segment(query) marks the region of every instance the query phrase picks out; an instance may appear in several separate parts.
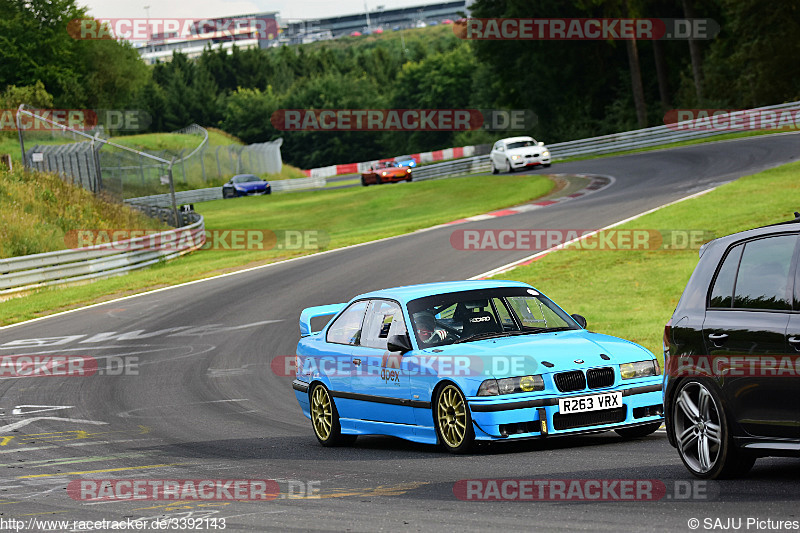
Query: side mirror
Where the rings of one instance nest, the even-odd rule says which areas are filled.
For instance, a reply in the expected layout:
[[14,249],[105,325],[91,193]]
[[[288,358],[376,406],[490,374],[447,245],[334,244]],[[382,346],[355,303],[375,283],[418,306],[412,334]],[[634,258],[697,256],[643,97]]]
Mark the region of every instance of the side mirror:
[[586,329],[587,325],[587,323],[586,318],[581,315],[577,314],[572,314],[571,317],[584,329]]
[[544,146],[544,142],[540,141],[538,142],[538,146]]
[[412,350],[410,340],[407,334],[401,335],[392,335],[388,337],[387,344],[387,349],[391,352],[396,352],[405,353]]

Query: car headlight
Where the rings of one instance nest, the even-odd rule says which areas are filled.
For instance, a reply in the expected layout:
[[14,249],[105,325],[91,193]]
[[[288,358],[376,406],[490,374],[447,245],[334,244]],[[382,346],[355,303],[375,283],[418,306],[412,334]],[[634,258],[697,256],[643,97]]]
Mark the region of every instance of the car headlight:
[[544,390],[544,382],[541,375],[530,375],[517,377],[498,379],[489,379],[481,383],[477,393],[478,396],[489,396],[525,392],[540,391]]
[[546,158],[550,156],[550,152],[548,150],[544,150],[542,153],[542,157],[545,158]]
[[512,155],[511,158],[512,160],[516,160],[521,159],[522,156],[518,155]]
[[631,379],[657,375],[660,373],[660,369],[657,360],[646,360],[637,362],[620,364],[620,372],[622,379]]
[[386,176],[387,175],[387,171],[386,173],[385,171],[381,173],[382,176]]

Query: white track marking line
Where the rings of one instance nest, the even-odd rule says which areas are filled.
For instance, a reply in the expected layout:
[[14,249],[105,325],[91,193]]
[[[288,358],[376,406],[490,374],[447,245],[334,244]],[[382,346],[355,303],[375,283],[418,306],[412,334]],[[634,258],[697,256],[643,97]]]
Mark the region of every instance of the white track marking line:
[[109,424],[106,422],[80,419],[76,419],[57,417],[35,417],[22,420],[0,427],[0,433],[7,433],[28,425],[31,423],[43,420],[72,422],[96,425],[104,425]]
[[570,244],[587,238],[601,232],[631,221],[669,206],[694,198],[698,197],[713,191],[717,187],[712,187],[651,209],[602,228],[586,234],[545,250],[538,252],[526,257],[469,278],[471,280],[475,280],[487,278],[499,274],[504,273],[515,268],[521,264],[532,260],[536,258],[564,248]]

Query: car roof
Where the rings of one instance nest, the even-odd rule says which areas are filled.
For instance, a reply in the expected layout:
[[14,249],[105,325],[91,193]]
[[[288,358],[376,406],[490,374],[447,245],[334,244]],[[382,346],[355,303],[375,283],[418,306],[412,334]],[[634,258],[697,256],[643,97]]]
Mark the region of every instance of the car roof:
[[438,282],[403,286],[378,290],[360,295],[356,298],[390,298],[405,303],[411,300],[427,296],[446,293],[463,291],[496,288],[515,287],[532,288],[527,284],[522,282],[506,280],[463,280],[459,281]]
[[519,137],[514,137],[502,139],[500,140],[506,143],[513,142],[524,141],[528,140],[531,141],[535,140],[532,137],[528,136],[517,136]]
[[795,218],[793,219],[745,230],[735,233],[719,237],[708,242],[700,248],[700,255],[702,256],[706,249],[711,245],[728,247],[731,243],[767,235],[786,232],[796,232],[800,227],[800,214],[795,213]]

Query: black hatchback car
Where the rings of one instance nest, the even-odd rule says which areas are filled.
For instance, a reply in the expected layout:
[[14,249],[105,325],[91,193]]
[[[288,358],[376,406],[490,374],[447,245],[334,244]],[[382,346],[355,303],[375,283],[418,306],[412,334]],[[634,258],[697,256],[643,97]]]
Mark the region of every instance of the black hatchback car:
[[742,232],[713,240],[701,248],[699,261],[664,332],[665,377],[664,402],[668,438],[691,473],[700,478],[734,477],[746,473],[759,456],[800,456],[800,278],[799,257],[800,213],[794,220]]

